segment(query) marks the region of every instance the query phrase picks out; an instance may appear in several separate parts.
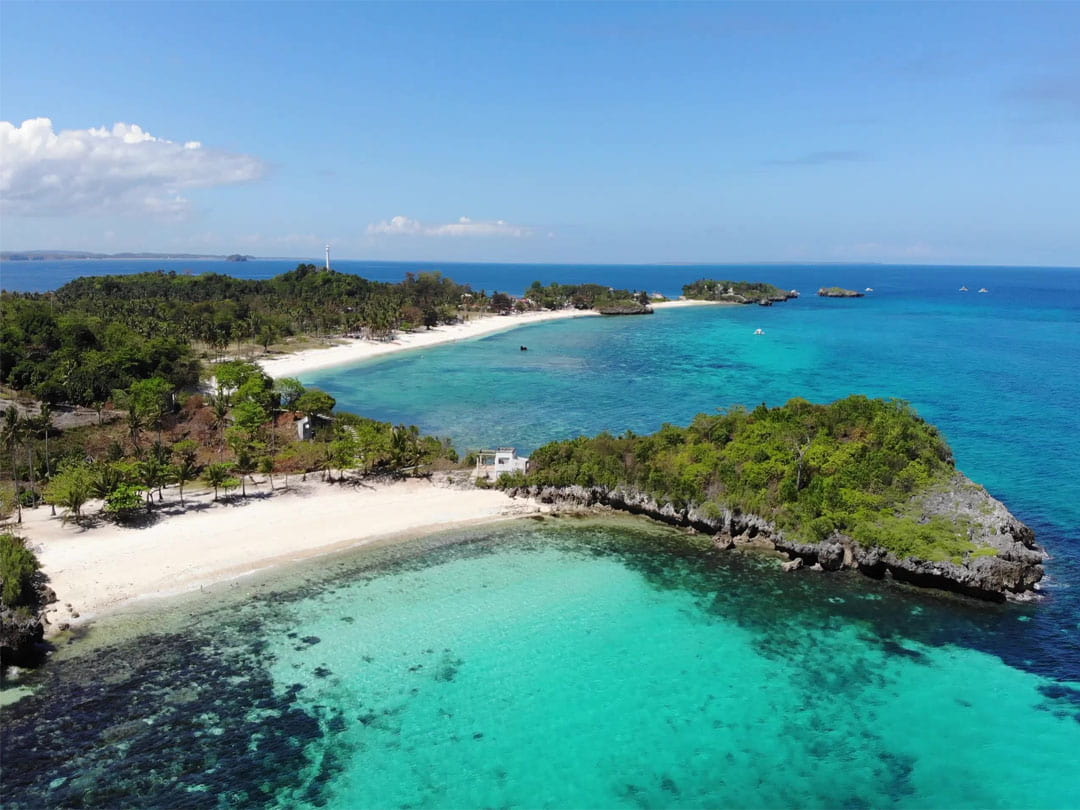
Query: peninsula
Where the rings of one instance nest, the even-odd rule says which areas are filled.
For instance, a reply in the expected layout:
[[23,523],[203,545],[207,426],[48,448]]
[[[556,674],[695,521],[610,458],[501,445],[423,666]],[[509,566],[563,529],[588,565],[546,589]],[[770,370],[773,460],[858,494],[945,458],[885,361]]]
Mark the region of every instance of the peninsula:
[[956,470],[951,450],[938,431],[902,402],[854,396],[823,406],[797,398],[778,408],[734,409],[718,415],[701,414],[686,428],[667,425],[650,436],[604,434],[548,444],[531,455],[529,472],[502,476],[499,487],[546,502],[599,504],[715,534],[716,543],[725,548],[747,543],[766,546],[791,556],[789,567],[811,566],[827,570],[853,568],[872,577],[889,576],[912,584],[950,590],[989,600],[1030,599],[1043,575],[1044,551],[1036,544],[1033,532],[986,492]]

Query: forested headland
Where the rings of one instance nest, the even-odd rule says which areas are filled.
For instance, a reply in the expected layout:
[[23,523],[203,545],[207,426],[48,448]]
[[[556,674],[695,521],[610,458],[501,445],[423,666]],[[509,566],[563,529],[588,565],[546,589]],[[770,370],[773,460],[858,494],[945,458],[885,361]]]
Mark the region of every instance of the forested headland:
[[683,287],[683,296],[689,299],[745,304],[781,302],[798,297],[798,292],[784,290],[770,283],[707,279],[700,279]]
[[[776,546],[817,561],[825,554],[839,565],[845,545],[868,560],[866,568],[887,564],[929,563],[926,579],[967,577],[948,568],[976,570],[982,579],[966,589],[977,595],[1030,588],[1042,575],[1042,554],[1031,533],[991,497],[956,471],[952,451],[938,430],[902,401],[852,396],[823,406],[797,398],[780,407],[735,408],[714,414],[699,414],[688,427],[665,425],[653,435],[603,434],[547,444],[533,453],[528,473],[502,476],[499,487],[536,494],[546,488],[691,525],[697,522],[730,533],[742,530],[775,534]],[[978,561],[982,558],[1001,563],[992,571]]]

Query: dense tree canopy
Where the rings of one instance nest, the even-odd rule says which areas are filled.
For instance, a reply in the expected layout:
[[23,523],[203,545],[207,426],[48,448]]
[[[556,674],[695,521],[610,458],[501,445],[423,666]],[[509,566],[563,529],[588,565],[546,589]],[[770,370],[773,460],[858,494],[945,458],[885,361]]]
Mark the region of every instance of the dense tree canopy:
[[630,303],[647,303],[649,299],[647,292],[618,289],[598,284],[582,284],[576,285],[552,283],[545,287],[540,281],[534,281],[524,296],[538,306],[548,309],[558,309],[569,307],[580,309],[602,308],[623,305]]
[[220,353],[233,343],[250,342],[266,347],[288,335],[359,333],[380,337],[399,329],[427,327],[453,322],[471,309],[486,309],[491,299],[436,272],[411,273],[399,284],[377,282],[303,263],[294,270],[267,280],[245,280],[214,273],[196,275],[159,272],[79,278],[50,293],[3,293],[0,297],[0,382],[31,393],[45,402],[90,405],[109,401],[115,391],[125,389],[138,380],[157,376],[175,389],[189,388],[197,382],[199,365],[193,343],[198,342]]
[[701,279],[683,286],[683,293],[686,298],[699,300],[720,301],[735,303],[750,303],[780,301],[793,297],[795,294],[768,283],[757,282],[705,279]]
[[820,541],[839,531],[866,543],[899,549],[945,543],[955,548],[956,526],[919,526],[904,513],[913,495],[948,479],[954,470],[952,452],[935,427],[925,422],[904,402],[853,396],[822,406],[797,398],[778,408],[735,409],[716,414],[701,414],[687,427],[667,425],[649,436],[603,434],[547,444],[532,455],[529,474],[501,477],[500,487],[527,485],[631,487],[680,507],[694,505],[707,511],[728,508],[764,516],[805,541]]

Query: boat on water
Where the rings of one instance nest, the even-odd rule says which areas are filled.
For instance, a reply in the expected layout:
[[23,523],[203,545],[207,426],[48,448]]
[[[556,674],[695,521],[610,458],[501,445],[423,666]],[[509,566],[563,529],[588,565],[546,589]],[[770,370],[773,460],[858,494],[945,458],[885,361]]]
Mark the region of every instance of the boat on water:
[[872,287],[867,287],[866,289],[865,287],[865,292],[872,292],[874,291]]
[[755,330],[754,335],[764,335],[765,333],[763,329],[759,328]]
[[980,288],[978,291],[978,293],[988,293],[989,291],[988,289],[984,287],[985,288]]
[[963,292],[967,292],[968,290],[969,289],[965,286],[961,286],[961,288],[959,288],[959,291]]

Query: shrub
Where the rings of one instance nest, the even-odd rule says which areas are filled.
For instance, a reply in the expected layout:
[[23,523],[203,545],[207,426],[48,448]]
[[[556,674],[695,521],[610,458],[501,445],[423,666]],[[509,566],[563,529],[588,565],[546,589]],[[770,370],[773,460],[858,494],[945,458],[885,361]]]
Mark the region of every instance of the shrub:
[[141,488],[131,484],[122,483],[106,496],[104,510],[106,514],[118,521],[124,521],[132,518],[137,511],[144,507],[144,500]]
[[25,540],[9,533],[0,534],[0,600],[5,605],[10,607],[29,604],[34,600],[32,585],[33,576],[39,570],[39,564],[35,554],[25,545]]

